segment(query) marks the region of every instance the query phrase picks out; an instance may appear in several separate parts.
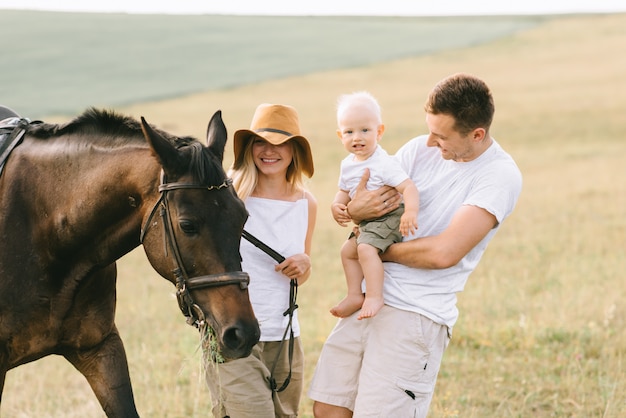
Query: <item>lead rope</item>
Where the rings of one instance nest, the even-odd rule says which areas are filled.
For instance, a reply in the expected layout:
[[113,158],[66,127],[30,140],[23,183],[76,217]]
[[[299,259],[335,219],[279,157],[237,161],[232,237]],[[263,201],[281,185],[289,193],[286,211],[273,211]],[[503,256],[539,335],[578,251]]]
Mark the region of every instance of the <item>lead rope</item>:
[[[290,381],[292,373],[292,365],[294,346],[294,334],[292,325],[294,312],[298,308],[297,301],[297,292],[298,284],[296,279],[291,279],[290,284],[289,307],[283,314],[283,316],[289,315],[289,320],[282,339],[272,367],[270,373],[268,380],[270,388],[273,392],[280,392],[286,389]],[[279,389],[274,374],[288,331],[290,335],[289,340],[288,352],[289,374]],[[251,243],[271,257],[280,264],[286,259],[283,256],[251,234],[244,230],[241,235]]]

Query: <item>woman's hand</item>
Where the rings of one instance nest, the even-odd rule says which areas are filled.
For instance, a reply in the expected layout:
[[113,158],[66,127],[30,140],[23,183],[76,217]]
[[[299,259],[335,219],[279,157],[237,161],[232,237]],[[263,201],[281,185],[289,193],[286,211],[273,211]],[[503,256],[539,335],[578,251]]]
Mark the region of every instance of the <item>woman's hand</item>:
[[287,258],[282,263],[275,265],[275,271],[279,271],[283,274],[291,279],[298,279],[298,283],[305,281],[310,273],[311,267],[311,261],[309,256],[305,253],[293,255]]
[[357,224],[364,220],[366,220],[378,218],[398,208],[401,202],[402,196],[395,188],[388,186],[384,186],[376,190],[367,190],[366,185],[370,174],[368,169],[366,169],[356,189],[355,193],[347,207],[347,211],[353,222]]

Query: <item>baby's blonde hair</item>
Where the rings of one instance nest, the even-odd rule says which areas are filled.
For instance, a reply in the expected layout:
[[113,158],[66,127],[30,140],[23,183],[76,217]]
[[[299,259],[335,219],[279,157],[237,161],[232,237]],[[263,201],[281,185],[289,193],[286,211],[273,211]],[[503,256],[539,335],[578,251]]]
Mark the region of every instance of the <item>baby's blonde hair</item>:
[[359,91],[340,95],[337,101],[337,118],[338,122],[346,108],[359,104],[365,105],[371,109],[375,115],[379,124],[382,123],[382,110],[376,98],[370,93],[366,91]]

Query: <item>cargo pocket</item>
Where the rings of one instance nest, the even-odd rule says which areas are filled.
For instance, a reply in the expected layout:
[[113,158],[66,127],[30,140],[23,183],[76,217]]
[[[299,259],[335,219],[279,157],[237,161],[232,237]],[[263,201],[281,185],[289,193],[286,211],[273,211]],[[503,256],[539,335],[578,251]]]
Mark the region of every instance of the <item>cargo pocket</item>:
[[390,417],[426,418],[434,389],[434,383],[429,383],[411,382],[400,379],[396,380],[396,386],[398,390],[398,395],[391,399],[382,416]]
[[402,242],[402,236],[399,230],[399,218],[387,218],[376,221],[369,222],[365,225],[360,226],[361,233],[357,240],[359,244],[363,243],[372,245],[381,251],[385,251],[389,245],[395,242]]

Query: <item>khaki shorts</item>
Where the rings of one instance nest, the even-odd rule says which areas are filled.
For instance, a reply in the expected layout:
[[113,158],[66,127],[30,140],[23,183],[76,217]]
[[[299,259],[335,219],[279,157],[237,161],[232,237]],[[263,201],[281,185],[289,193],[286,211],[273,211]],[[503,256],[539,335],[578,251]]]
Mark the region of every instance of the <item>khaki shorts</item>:
[[323,346],[308,394],[315,401],[343,407],[353,410],[355,418],[370,417],[426,417],[432,397],[443,354],[449,342],[448,328],[419,314],[390,307],[386,305],[374,317],[357,321],[357,314],[339,320]]
[[[260,342],[253,347],[252,354],[248,357],[217,365],[211,364],[206,364],[206,380],[211,393],[213,408],[212,412],[215,418],[222,418],[228,416],[232,418],[293,418],[297,417],[303,386],[304,357],[300,337],[296,337],[294,341],[294,348],[291,379],[286,390],[272,394],[268,381],[273,364],[280,346],[280,342]],[[274,373],[278,389],[282,386],[289,373],[288,350],[289,342],[287,339],[282,346],[282,351]]]
[[383,253],[392,243],[402,242],[402,235],[399,229],[401,216],[404,212],[404,206],[402,203],[400,207],[387,214],[380,218],[368,221],[362,221],[359,225],[359,235],[357,239],[357,244],[368,244],[378,249]]

